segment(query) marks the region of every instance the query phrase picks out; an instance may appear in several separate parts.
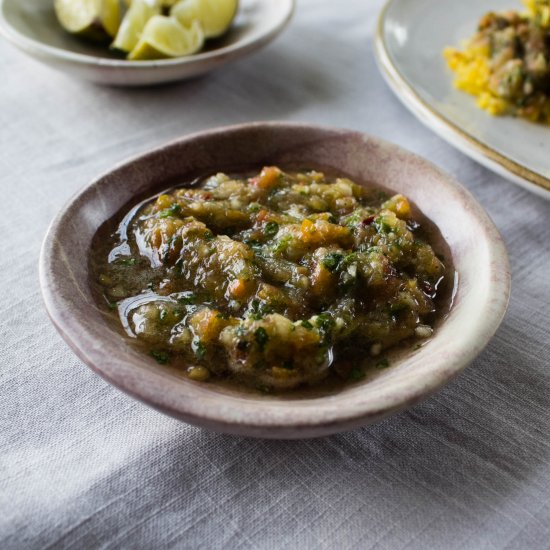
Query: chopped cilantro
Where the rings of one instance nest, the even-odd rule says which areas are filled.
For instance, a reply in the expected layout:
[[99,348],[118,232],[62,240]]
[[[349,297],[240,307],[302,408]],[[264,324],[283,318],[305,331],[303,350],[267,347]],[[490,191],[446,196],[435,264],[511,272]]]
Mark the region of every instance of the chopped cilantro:
[[273,307],[270,305],[255,298],[250,302],[249,309],[249,317],[250,317],[256,320],[260,320],[266,315],[273,313]]
[[288,234],[287,234],[283,236],[283,237],[279,239],[277,243],[274,247],[273,249],[273,253],[278,254],[286,250],[291,242],[292,240],[292,236]]
[[131,266],[135,265],[137,260],[134,258],[124,258],[126,259],[121,259],[116,262],[117,264],[127,266]]
[[170,354],[168,352],[164,351],[155,350],[151,350],[150,355],[160,364],[167,364],[170,358]]
[[176,216],[180,214],[181,212],[181,207],[178,203],[174,203],[169,207],[163,210],[159,213],[159,218],[164,218]]
[[323,338],[323,342],[326,343],[330,342],[332,338],[332,330],[334,326],[335,322],[333,318],[330,313],[326,313],[319,314],[316,320],[316,324],[320,331]]
[[267,222],[264,228],[264,234],[268,237],[270,238],[274,236],[278,233],[279,229],[279,224],[275,222],[271,221]]
[[322,262],[323,266],[327,268],[328,270],[332,272],[336,271],[339,267],[344,257],[342,254],[334,252],[328,254],[323,258]]
[[255,339],[261,352],[262,351],[263,351],[269,339],[267,332],[263,327],[258,327],[254,333]]
[[302,320],[301,322],[301,326],[310,330],[314,327],[313,326],[308,320]]
[[384,369],[389,367],[389,362],[387,358],[382,358],[376,363],[375,367],[378,369]]
[[168,311],[167,309],[163,309],[160,311],[159,318],[162,321],[164,321],[168,315]]
[[193,350],[195,354],[198,359],[203,359],[205,355],[207,350],[205,344],[199,340],[197,340],[193,342]]
[[184,305],[191,305],[195,303],[196,303],[197,297],[192,293],[188,293],[187,295],[181,296],[177,299],[178,303]]
[[359,367],[354,367],[350,372],[348,376],[349,380],[355,380],[355,381],[363,379],[365,376],[365,372]]
[[384,220],[383,216],[380,216],[374,220],[374,223],[378,233],[384,233],[386,234],[392,232],[393,228]]

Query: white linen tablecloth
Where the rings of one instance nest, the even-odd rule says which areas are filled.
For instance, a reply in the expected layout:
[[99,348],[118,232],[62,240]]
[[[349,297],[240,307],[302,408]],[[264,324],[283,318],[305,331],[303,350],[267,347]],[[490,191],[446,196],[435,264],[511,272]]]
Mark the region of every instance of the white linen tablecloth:
[[[215,549],[340,548],[535,549],[550,547],[550,205],[469,160],[421,125],[401,105],[384,84],[373,59],[372,38],[382,0],[299,0],[296,15],[288,30],[266,49],[208,76],[189,82],[148,89],[109,89],[70,79],[23,56],[5,42],[0,42],[0,169],[2,250],[0,256],[0,547],[4,550],[50,548],[196,548]],[[187,133],[224,124],[277,119],[319,123],[362,130],[393,141],[430,159],[462,181],[485,207],[501,231],[509,249],[514,287],[508,314],[493,341],[465,373],[426,402],[371,427],[323,439],[286,442],[255,440],[210,433],[165,417],[116,390],[85,367],[67,347],[48,320],[41,301],[37,272],[39,249],[48,224],[66,200],[91,179],[127,157]]]

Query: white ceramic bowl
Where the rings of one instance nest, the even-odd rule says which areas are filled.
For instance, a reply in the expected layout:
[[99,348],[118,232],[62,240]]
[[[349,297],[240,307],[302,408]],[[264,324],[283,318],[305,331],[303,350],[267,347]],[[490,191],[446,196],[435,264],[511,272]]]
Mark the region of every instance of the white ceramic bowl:
[[[298,438],[324,435],[371,423],[421,400],[461,372],[488,342],[501,322],[508,303],[510,280],[506,250],[497,230],[485,212],[468,191],[427,161],[394,145],[357,132],[286,123],[259,123],[219,129],[188,136],[125,163],[93,182],[67,204],[51,225],[43,246],[40,263],[41,288],[49,315],[61,334],[86,364],[114,385],[163,412],[188,422],[218,431],[269,438]],[[454,305],[431,339],[416,351],[411,350],[392,360],[389,368],[377,371],[374,376],[329,395],[305,398],[293,395],[267,396],[221,387],[213,383],[197,383],[156,363],[153,359],[131,346],[93,299],[89,283],[88,260],[92,238],[100,226],[118,212],[135,204],[139,197],[150,196],[172,183],[201,174],[252,167],[259,168],[266,164],[287,167],[302,166],[328,168],[334,173],[346,174],[359,183],[385,187],[410,197],[421,211],[438,226],[449,248],[458,277]]]
[[109,52],[108,48],[91,45],[66,33],[58,23],[53,8],[53,0],[0,0],[0,33],[15,46],[39,61],[73,76],[103,84],[122,86],[143,86],[187,79],[210,71],[231,61],[236,60],[265,45],[281,32],[291,19],[294,9],[294,0],[241,0],[238,14],[234,23],[227,35],[215,42],[210,49],[189,57],[149,61],[130,61],[118,58]]

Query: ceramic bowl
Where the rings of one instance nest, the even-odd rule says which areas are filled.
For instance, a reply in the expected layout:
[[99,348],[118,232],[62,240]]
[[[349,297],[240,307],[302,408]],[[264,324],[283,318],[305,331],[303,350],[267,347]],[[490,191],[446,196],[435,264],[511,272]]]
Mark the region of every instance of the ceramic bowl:
[[229,32],[223,37],[212,43],[205,51],[189,57],[149,61],[130,61],[119,58],[109,52],[108,48],[91,45],[66,33],[58,23],[53,8],[53,0],[0,0],[0,33],[20,50],[40,61],[67,74],[102,84],[121,86],[143,86],[187,79],[203,74],[252,52],[265,45],[281,32],[291,19],[294,9],[294,0],[241,0],[238,14]]
[[[52,223],[43,245],[40,262],[40,282],[48,314],[62,336],[87,365],[117,387],[161,411],[189,423],[221,432],[271,438],[298,438],[320,436],[373,423],[390,414],[421,401],[464,369],[489,341],[503,318],[509,298],[510,278],[506,249],[494,224],[468,191],[429,162],[390,143],[357,132],[311,126],[280,123],[256,123],[213,130],[188,136],[124,163],[90,184],[64,207]],[[367,182],[406,194],[438,227],[449,248],[458,277],[452,310],[421,350],[408,352],[372,377],[333,394],[307,398],[256,394],[193,381],[161,365],[129,344],[94,301],[89,284],[88,261],[92,239],[98,228],[116,213],[178,181],[183,182],[199,174],[261,167],[266,164],[284,167],[317,167],[345,174],[361,184]]]

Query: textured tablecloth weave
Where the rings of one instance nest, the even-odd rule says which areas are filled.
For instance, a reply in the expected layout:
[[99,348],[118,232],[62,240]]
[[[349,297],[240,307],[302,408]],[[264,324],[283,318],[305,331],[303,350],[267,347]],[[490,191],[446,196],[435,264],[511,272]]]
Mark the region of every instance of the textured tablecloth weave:
[[[195,548],[216,549],[337,548],[550,549],[550,203],[526,192],[474,163],[422,126],[403,107],[384,84],[373,61],[372,38],[381,0],[299,0],[296,16],[288,30],[266,49],[211,75],[190,82],[149,89],[110,89],[76,81],[45,68],[0,42],[0,187],[2,194],[0,274],[0,548]],[[392,140],[430,159],[462,181],[485,207],[501,231],[509,249],[514,285],[509,311],[496,337],[467,371],[428,401],[375,426],[323,439],[288,442],[254,440],[214,434],[172,420],[131,399],[103,381],[78,360],[49,323],[41,301],[37,271],[39,249],[48,224],[68,198],[97,175],[130,156],[187,133],[224,124],[277,119],[320,123],[362,130]]]

